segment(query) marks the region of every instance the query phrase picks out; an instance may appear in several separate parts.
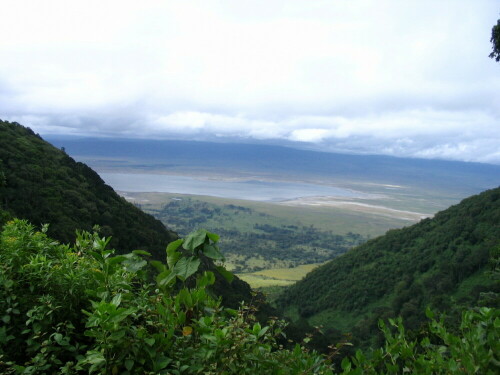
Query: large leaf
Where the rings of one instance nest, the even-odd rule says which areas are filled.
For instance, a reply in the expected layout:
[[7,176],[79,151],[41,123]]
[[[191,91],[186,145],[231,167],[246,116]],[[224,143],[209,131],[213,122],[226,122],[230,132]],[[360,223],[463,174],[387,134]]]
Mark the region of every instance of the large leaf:
[[200,288],[203,288],[209,285],[213,285],[215,281],[215,277],[213,273],[214,272],[206,271],[205,271],[202,277],[198,278],[197,282],[197,286]]
[[172,269],[175,265],[178,259],[180,258],[181,254],[180,252],[176,251],[178,247],[182,244],[184,240],[183,239],[179,239],[169,244],[166,249],[167,257],[167,262],[168,266]]
[[158,272],[160,273],[166,271],[167,269],[164,263],[161,262],[156,260],[153,260],[149,263],[154,267],[155,267]]
[[220,238],[220,236],[214,233],[208,232],[207,230],[206,235],[214,242],[218,242]]
[[198,270],[200,263],[200,259],[193,257],[188,257],[190,258],[182,257],[176,264],[174,270],[175,274],[184,282],[188,277],[192,275]]
[[147,265],[147,261],[143,259],[138,256],[131,254],[127,255],[131,255],[128,259],[123,262],[123,264],[127,270],[127,271],[135,273]]
[[223,260],[225,259],[223,255],[220,251],[216,245],[211,244],[209,245],[205,245],[203,248],[203,254],[212,259],[217,260]]
[[205,243],[206,237],[207,239],[207,231],[203,229],[199,229],[194,232],[190,233],[185,239],[183,244],[183,248],[187,250],[193,251],[199,246]]
[[168,244],[166,249],[167,255],[169,251],[173,251],[177,250],[177,249],[184,241],[183,239],[180,239],[173,241]]
[[165,270],[165,271],[160,273],[156,278],[158,285],[161,287],[167,286],[175,280],[176,275],[174,271],[169,270]]
[[145,256],[151,256],[151,252],[150,254],[148,251],[137,249],[139,250],[133,250],[132,253],[136,255]]

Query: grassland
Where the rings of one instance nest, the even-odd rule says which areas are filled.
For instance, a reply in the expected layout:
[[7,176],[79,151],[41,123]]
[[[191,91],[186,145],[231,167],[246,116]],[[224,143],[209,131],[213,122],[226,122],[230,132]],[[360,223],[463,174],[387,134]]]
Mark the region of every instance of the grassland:
[[322,263],[342,254],[368,239],[385,233],[388,229],[400,227],[413,223],[419,216],[410,217],[382,214],[367,204],[360,211],[348,205],[331,205],[291,204],[287,202],[275,203],[167,193],[122,193],[126,198],[164,222],[167,226],[182,235],[201,227],[221,235],[220,247],[226,257],[226,266],[255,288],[290,285],[297,281],[318,264]]
[[290,268],[280,268],[270,269],[249,273],[240,273],[236,275],[248,283],[253,288],[264,288],[274,286],[287,286],[292,284],[301,279],[320,264],[308,264]]
[[[138,193],[120,192],[123,196],[146,211],[155,214],[171,202],[178,200],[189,200],[203,202],[223,208],[232,205],[248,208],[252,210],[252,215],[232,214],[224,218],[217,218],[217,221],[208,219],[205,224],[209,227],[218,226],[245,231],[251,230],[256,221],[262,224],[281,225],[312,226],[325,231],[333,231],[337,234],[343,235],[351,232],[360,234],[366,237],[372,237],[380,235],[391,229],[413,224],[417,219],[410,220],[395,216],[391,217],[378,214],[375,210],[356,211],[350,207],[319,205],[298,205],[285,202],[281,203],[252,201],[205,196],[176,194],[172,193],[154,193],[148,192]],[[169,222],[166,217],[163,222],[174,230],[182,232],[182,228],[176,228],[175,222]],[[367,203],[375,203],[371,201]]]

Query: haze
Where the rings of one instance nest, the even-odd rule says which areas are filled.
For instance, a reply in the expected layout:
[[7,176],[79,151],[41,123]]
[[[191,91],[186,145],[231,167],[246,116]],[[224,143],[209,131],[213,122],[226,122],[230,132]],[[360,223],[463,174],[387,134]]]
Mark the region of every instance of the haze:
[[1,1],[0,49],[0,118],[21,123],[44,135],[51,134],[166,139],[233,140],[282,144],[339,152],[389,155],[500,163],[500,65],[489,58],[491,29],[499,17],[498,2],[485,0],[465,1],[208,1],[18,1]]

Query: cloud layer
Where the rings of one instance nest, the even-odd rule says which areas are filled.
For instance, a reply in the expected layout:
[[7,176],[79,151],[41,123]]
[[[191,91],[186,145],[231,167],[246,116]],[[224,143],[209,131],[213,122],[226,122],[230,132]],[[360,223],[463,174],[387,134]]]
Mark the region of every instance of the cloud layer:
[[384,154],[500,163],[500,65],[487,58],[491,28],[499,16],[497,4],[493,1],[308,1],[241,2],[223,1],[152,1],[142,5],[134,1],[45,1],[15,1],[1,3],[0,10],[4,16],[0,28],[0,117],[22,123],[41,133],[164,138],[176,137],[198,139],[230,138],[311,143],[314,147],[334,151]]

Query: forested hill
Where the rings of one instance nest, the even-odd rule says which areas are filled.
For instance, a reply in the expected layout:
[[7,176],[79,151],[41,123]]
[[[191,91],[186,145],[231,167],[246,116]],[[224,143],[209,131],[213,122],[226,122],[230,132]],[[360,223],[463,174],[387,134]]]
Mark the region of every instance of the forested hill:
[[136,249],[145,249],[151,251],[158,257],[164,257],[165,245],[178,237],[158,220],[140,210],[120,197],[110,186],[106,185],[96,172],[82,163],[76,162],[63,151],[52,146],[30,130],[16,123],[0,121],[0,207],[14,217],[25,218],[36,225],[50,223],[48,234],[65,243],[74,242],[76,229],[91,230],[94,225],[99,225],[103,236],[112,236],[111,246],[124,251],[130,251]]
[[[99,177],[97,173],[83,163],[76,162],[62,150],[56,148],[44,140],[30,129],[17,124],[0,120],[0,228],[8,217],[26,219],[38,227],[42,224],[49,224],[48,235],[64,243],[74,243],[76,229],[90,231],[96,224],[100,226],[100,236],[112,237],[109,247],[123,253],[138,249],[148,250],[157,259],[165,261],[165,249],[168,243],[178,238],[176,233],[167,229],[160,221],[142,211],[121,197]],[[218,295],[222,297],[225,305],[235,307],[243,300],[249,301],[253,298],[249,285],[236,277],[230,284],[217,274],[215,285],[211,289]],[[264,315],[275,313],[266,303],[260,306]],[[208,268],[214,266],[209,263]]]
[[377,334],[377,319],[401,315],[410,328],[417,328],[424,319],[425,308],[429,305],[452,316],[462,307],[474,306],[482,292],[498,287],[498,282],[495,287],[485,274],[490,253],[500,250],[500,187],[466,199],[459,204],[436,214],[434,218],[424,220],[410,227],[390,231],[385,235],[369,241],[308,274],[305,278],[288,289],[281,297],[279,304],[290,316],[301,317],[316,325],[323,324],[327,331],[339,330],[353,333],[355,337],[366,340]]

